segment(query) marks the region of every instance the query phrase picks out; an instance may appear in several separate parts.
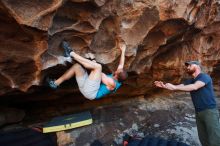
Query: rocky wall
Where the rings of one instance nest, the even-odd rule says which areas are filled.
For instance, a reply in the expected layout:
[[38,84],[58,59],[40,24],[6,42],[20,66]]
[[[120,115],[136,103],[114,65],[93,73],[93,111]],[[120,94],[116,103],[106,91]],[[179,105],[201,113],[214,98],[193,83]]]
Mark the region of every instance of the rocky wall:
[[[212,75],[215,85],[218,85],[219,79],[218,75],[220,60],[220,2],[216,0],[153,0],[65,0],[44,0],[46,1],[35,0],[31,1],[27,0],[13,1],[15,0],[0,0],[0,7],[0,96],[5,97],[13,95],[23,97],[30,99],[35,98],[40,100],[58,98],[66,94],[78,92],[76,83],[68,82],[58,91],[51,91],[45,87],[45,78],[49,76],[55,78],[59,77],[63,73],[71,66],[71,63],[66,63],[60,43],[65,39],[69,42],[76,52],[83,56],[89,52],[95,55],[97,62],[101,63],[105,71],[109,72],[115,70],[119,61],[120,52],[117,41],[124,42],[127,48],[126,53],[126,62],[125,67],[129,74],[129,79],[125,82],[125,86],[119,92],[119,94],[129,96],[142,95],[155,92],[152,82],[159,79],[172,82],[177,83],[186,77],[184,70],[184,62],[188,60],[197,60],[201,61],[205,71]],[[215,86],[218,92],[218,86]]]

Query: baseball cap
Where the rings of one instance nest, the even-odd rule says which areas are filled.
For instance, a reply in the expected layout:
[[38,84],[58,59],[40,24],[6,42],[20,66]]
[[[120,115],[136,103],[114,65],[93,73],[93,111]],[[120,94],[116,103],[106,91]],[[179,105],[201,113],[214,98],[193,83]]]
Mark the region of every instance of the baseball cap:
[[201,66],[200,62],[198,61],[189,61],[185,62],[186,67],[188,65],[195,64]]
[[192,65],[190,64],[195,64],[199,66],[202,71],[203,69],[203,68],[200,62],[198,61],[187,61],[186,63],[185,61],[185,66]]

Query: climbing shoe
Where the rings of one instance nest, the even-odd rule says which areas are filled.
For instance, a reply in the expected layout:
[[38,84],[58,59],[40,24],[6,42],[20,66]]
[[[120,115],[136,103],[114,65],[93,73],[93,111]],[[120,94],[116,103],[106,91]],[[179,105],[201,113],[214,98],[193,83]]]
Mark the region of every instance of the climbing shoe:
[[58,85],[55,84],[55,81],[49,78],[48,77],[47,82],[48,86],[52,89],[54,89],[54,90],[58,88]]
[[62,41],[62,45],[61,43],[63,50],[64,48],[64,57],[71,57],[70,54],[73,50],[72,49],[66,41]]

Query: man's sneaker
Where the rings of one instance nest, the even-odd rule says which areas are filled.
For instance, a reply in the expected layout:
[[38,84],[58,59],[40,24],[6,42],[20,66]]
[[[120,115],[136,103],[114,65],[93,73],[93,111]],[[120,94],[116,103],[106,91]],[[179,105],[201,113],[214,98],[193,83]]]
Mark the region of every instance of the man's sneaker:
[[52,89],[54,89],[54,90],[58,88],[58,85],[55,84],[55,81],[49,78],[48,77],[47,82],[48,86]]
[[70,54],[73,50],[72,49],[66,41],[62,41],[62,46],[64,49],[64,57],[71,57]]

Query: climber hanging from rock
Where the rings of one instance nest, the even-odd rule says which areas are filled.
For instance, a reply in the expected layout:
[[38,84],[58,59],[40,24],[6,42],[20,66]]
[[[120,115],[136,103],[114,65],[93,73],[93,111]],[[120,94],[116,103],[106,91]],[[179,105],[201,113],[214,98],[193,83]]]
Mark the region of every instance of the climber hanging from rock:
[[[51,79],[47,80],[49,87],[53,89],[57,89],[60,85],[60,84],[74,76],[76,77],[76,80],[79,87],[80,92],[88,99],[92,100],[101,98],[108,94],[116,92],[118,88],[122,85],[122,82],[128,77],[127,72],[123,69],[124,67],[125,56],[126,46],[124,43],[119,43],[119,46],[121,51],[121,55],[119,64],[117,69],[114,73],[107,75],[106,74],[102,72],[102,65],[93,60],[93,61],[89,59],[83,57],[77,54],[69,45],[66,41],[62,41],[62,46],[64,50],[64,56],[73,58],[73,59],[79,63],[74,64],[70,69],[69,69],[60,77],[58,79],[54,80]],[[93,57],[91,53],[86,55],[86,57],[94,59],[94,55]],[[91,70],[89,76],[86,70],[87,69]]]

